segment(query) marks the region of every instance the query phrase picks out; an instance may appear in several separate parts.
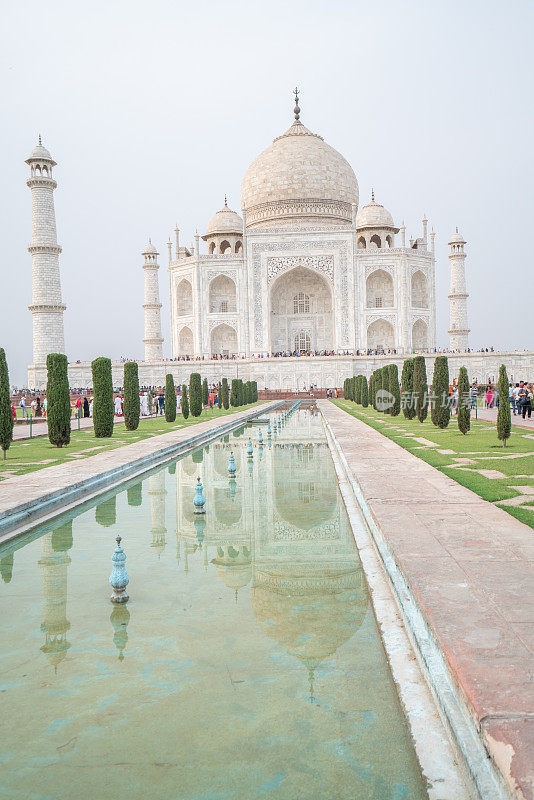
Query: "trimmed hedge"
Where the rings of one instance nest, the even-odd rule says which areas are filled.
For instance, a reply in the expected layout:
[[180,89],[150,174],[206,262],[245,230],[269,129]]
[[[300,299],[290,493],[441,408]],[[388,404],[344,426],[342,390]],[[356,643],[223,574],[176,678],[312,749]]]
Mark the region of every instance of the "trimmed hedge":
[[406,419],[412,419],[415,417],[416,413],[413,394],[414,389],[413,382],[413,376],[414,368],[413,359],[406,359],[403,364],[401,379],[401,389],[404,397],[403,408],[403,413]]
[[[14,422],[12,413],[8,367],[4,349],[0,347],[0,446],[3,452],[4,460],[13,438],[13,428]],[[70,421],[69,423],[69,432],[70,430]]]
[[228,382],[226,378],[223,378],[222,383],[222,401],[224,409],[227,410],[229,407],[229,393]]
[[231,379],[230,405],[233,407],[237,407],[239,404],[239,383],[238,379]]
[[171,423],[175,421],[177,416],[176,407],[176,393],[173,375],[169,373],[166,375],[165,394],[165,418],[167,422]]
[[199,373],[191,373],[189,383],[189,403],[191,415],[194,417],[200,416],[202,412],[202,394],[201,377]]
[[111,360],[108,358],[100,357],[92,361],[93,392],[94,396],[93,407],[94,434],[96,438],[107,438],[112,436],[114,424],[114,413],[113,390]]
[[413,380],[415,407],[417,417],[420,422],[424,422],[427,416],[428,410],[428,388],[425,359],[424,356],[416,356],[413,360],[414,369],[413,374]]
[[208,406],[209,402],[209,389],[208,385],[207,378],[204,378],[202,382],[202,402],[204,406]]
[[138,428],[140,419],[140,392],[138,372],[138,364],[135,362],[126,362],[124,366],[124,414],[125,426],[127,430],[135,430]]
[[218,383],[217,396],[217,405],[220,410],[222,407],[222,386],[221,382]]
[[431,409],[431,420],[434,425],[442,429],[446,428],[449,424],[451,411],[449,401],[449,373],[447,357],[443,355],[435,358],[432,384],[431,391],[432,398]]
[[181,401],[181,411],[184,419],[187,419],[189,416],[189,408],[188,393],[186,384],[182,384]]
[[355,401],[357,404],[361,404],[361,375],[357,375],[355,381]]
[[253,398],[252,402],[258,402],[258,394],[257,381],[253,380],[255,381],[250,382],[252,383],[253,394]]
[[71,424],[70,391],[68,379],[68,363],[67,356],[63,354],[53,353],[48,355],[46,360],[47,372],[47,414],[48,436],[50,443],[58,447],[69,444],[71,433]]
[[466,367],[460,367],[457,387],[458,393],[458,414],[457,421],[460,432],[465,435],[470,430],[470,390],[467,370]]

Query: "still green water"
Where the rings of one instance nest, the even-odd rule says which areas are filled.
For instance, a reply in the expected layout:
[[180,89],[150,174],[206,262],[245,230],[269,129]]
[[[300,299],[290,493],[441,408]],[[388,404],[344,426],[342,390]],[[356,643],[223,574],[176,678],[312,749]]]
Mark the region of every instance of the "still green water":
[[[0,797],[33,800],[93,800],[124,797],[130,800],[291,800],[302,797],[311,800],[403,800],[427,797],[404,716],[393,684],[320,419],[313,407],[297,411],[267,447],[258,446],[258,424],[242,429],[94,503],[87,504],[1,549]],[[110,558],[119,532],[127,555],[130,603],[114,608],[109,601]],[[197,474],[204,483],[207,513],[202,520],[191,512]],[[235,484],[228,479],[227,464],[232,450],[238,463]],[[254,445],[253,460],[247,460],[245,449],[250,436]]]

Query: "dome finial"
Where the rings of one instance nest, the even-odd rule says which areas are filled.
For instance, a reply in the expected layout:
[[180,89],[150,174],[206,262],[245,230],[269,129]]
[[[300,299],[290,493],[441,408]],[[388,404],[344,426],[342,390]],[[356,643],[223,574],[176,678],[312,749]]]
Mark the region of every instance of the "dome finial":
[[295,121],[299,122],[300,121],[299,116],[300,118],[300,108],[298,103],[298,99],[299,91],[297,87],[294,89],[295,101],[295,105],[294,109]]
[[224,204],[225,208],[229,207],[227,205],[227,196],[225,193],[224,198]]
[[376,201],[375,200],[374,193],[374,189],[372,189],[372,202]]
[[38,138],[38,142],[40,146],[42,145],[41,136],[39,133]]

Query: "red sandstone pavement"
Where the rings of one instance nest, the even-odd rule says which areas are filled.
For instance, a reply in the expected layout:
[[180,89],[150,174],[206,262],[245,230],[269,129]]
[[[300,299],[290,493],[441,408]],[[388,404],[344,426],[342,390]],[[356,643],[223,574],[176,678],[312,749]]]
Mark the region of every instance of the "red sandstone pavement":
[[318,401],[374,516],[383,533],[406,580],[448,662],[452,673],[483,736],[488,750],[518,798],[534,799],[534,538],[532,529],[481,498],[328,401]]

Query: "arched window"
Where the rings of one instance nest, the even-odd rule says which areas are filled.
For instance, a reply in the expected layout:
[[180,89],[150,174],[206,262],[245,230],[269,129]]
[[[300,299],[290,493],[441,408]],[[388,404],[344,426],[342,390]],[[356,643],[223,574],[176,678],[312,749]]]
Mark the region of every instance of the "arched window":
[[381,241],[380,237],[376,234],[371,237],[370,242],[371,244],[376,246],[377,248],[381,248]]
[[293,297],[293,313],[298,314],[309,313],[310,309],[310,305],[309,296],[302,292],[299,293]]
[[42,171],[43,175],[49,176],[48,175],[48,169],[46,165],[43,165]]
[[393,240],[391,235],[387,235],[386,238],[386,242],[389,248],[391,248],[393,245]]
[[231,247],[230,243],[226,240],[225,240],[221,242],[220,247],[220,253],[223,254],[230,252],[231,254]]
[[358,249],[366,249],[366,241],[364,237],[362,236],[360,237],[359,238],[357,244]]
[[215,242],[211,242],[209,246],[209,253],[212,254],[215,252],[215,248],[216,248]]
[[242,242],[238,240],[236,243],[235,248],[235,252],[236,254],[242,252],[243,247]]
[[295,337],[295,351],[301,353],[310,351],[311,347],[310,337],[308,333],[304,331],[300,331]]

